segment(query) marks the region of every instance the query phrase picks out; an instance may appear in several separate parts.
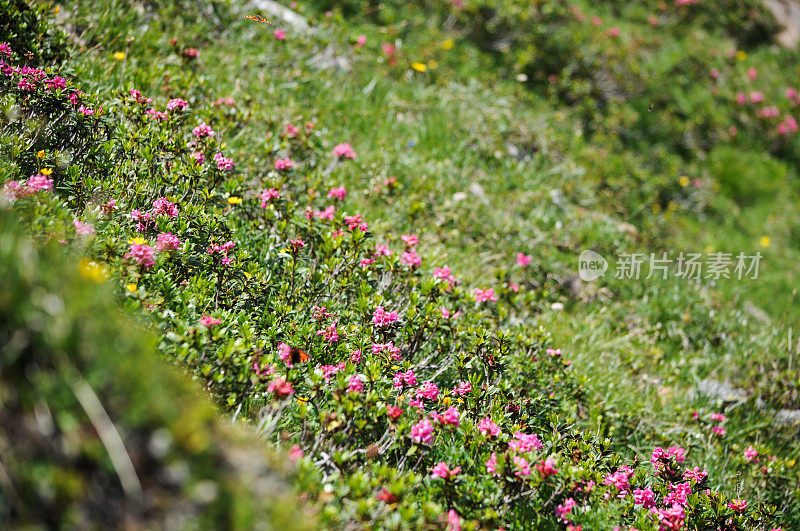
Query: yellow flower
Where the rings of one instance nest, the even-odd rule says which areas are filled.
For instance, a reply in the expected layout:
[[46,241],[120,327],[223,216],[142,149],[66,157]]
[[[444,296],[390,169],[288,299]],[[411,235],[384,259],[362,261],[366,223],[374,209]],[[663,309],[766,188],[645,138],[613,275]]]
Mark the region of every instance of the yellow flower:
[[298,402],[302,403],[306,403],[308,402],[308,398],[306,397],[302,397],[298,396],[297,398]]
[[437,60],[430,60],[427,65],[429,69],[433,70],[437,69],[439,65]]
[[136,237],[128,241],[128,243],[134,245],[132,244],[140,245],[144,244],[146,240],[144,238],[140,237]]
[[37,158],[41,158],[40,159],[45,157],[45,153],[44,150],[39,150],[37,153]]
[[769,236],[762,236],[760,239],[760,245],[763,247],[769,247],[771,240]]
[[52,174],[52,169],[48,168],[42,168],[40,171],[41,174],[48,176]]
[[90,279],[98,283],[104,282],[110,276],[106,267],[93,261],[92,261],[85,258],[80,261],[78,268],[80,275],[85,278]]
[[743,61],[747,60],[747,54],[745,51],[741,50],[738,50],[736,56],[739,61]]
[[394,366],[391,366],[391,369],[396,371],[400,369],[400,367],[396,365],[392,365]]
[[411,68],[419,72],[424,72],[427,70],[427,66],[423,63],[418,62],[414,62],[411,64]]
[[441,45],[441,48],[445,50],[449,50],[453,48],[455,43],[453,39],[451,38],[446,39]]
[[679,179],[679,183],[681,187],[685,187],[688,186],[689,182],[690,182],[689,177],[685,175],[681,175]]
[[446,396],[442,398],[442,403],[446,406],[450,404],[451,400],[452,399],[448,396]]
[[230,196],[227,200],[228,204],[229,204],[233,205],[242,203],[242,198],[235,196]]
[[126,289],[130,292],[135,292],[137,289],[137,285],[131,283],[126,285]]
[[118,61],[121,60],[125,59],[126,55],[124,52],[116,52],[113,54],[113,58]]

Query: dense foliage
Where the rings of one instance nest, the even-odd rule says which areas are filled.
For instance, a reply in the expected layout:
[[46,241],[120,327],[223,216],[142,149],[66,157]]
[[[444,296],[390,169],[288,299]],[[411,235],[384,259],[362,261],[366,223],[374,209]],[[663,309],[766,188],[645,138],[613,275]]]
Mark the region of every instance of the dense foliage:
[[[645,416],[608,420],[571,362],[573,353],[555,343],[547,329],[530,321],[554,295],[552,282],[525,251],[496,273],[495,281],[474,285],[421,248],[424,234],[374,230],[361,201],[390,204],[402,201],[402,183],[391,175],[354,186],[352,173],[368,170],[355,138],[335,135],[314,113],[255,115],[266,100],[249,106],[196,89],[165,84],[162,91],[131,83],[89,90],[71,69],[45,54],[20,55],[13,42],[2,47],[2,192],[37,240],[84,255],[81,274],[100,282],[109,280],[122,304],[159,332],[159,352],[202,383],[228,415],[248,420],[262,436],[284,447],[299,466],[298,488],[315,503],[326,526],[563,528],[770,529],[797,515],[792,456],[750,440],[744,428],[733,448],[725,441],[727,416],[711,405],[686,418],[673,443],[669,433],[637,426]],[[493,11],[476,3],[463,10],[438,4],[429,7],[483,43],[503,36],[489,21],[517,32],[512,68],[536,87],[541,63],[533,51],[551,39],[560,49],[543,48],[546,58],[587,64],[598,61],[572,53],[600,53],[605,44],[563,40],[590,38],[574,28],[529,35],[516,17],[542,16],[542,28],[562,26],[578,12],[559,2],[533,2],[529,12],[510,1]],[[592,71],[561,63],[542,74],[556,75],[553,97],[574,106],[585,120],[587,136],[604,136],[595,126],[613,119]],[[59,353],[57,338],[40,337],[34,363],[65,374],[60,391],[26,375],[19,353],[9,358],[2,377],[22,390],[39,388],[60,396],[81,381],[66,361],[54,362],[47,346]],[[161,397],[168,412],[124,394],[115,402],[127,428],[134,432],[146,412],[149,427],[176,422],[172,395]],[[753,198],[750,185],[737,180],[736,165],[752,165],[726,148],[715,146],[708,159],[735,200]],[[129,373],[135,392],[169,386],[134,363],[118,368],[100,355],[93,388]],[[191,80],[201,71],[198,48],[174,40],[167,58]],[[375,46],[390,80],[427,71],[431,63],[411,63],[411,71],[391,63],[399,51]],[[13,325],[2,330],[11,339],[15,330],[41,330],[8,300],[3,307]],[[736,20],[748,25],[746,40],[765,38],[768,22],[731,16],[730,32],[741,35]],[[720,473],[739,477],[735,489],[723,488],[708,470],[716,456],[726,457]],[[624,450],[628,428],[653,440],[643,455]],[[666,183],[678,194],[686,185],[665,178],[627,203],[651,201]],[[16,483],[32,491],[16,503],[23,508],[38,498],[22,464]],[[259,116],[260,136],[242,148],[236,138]],[[61,510],[80,511],[78,488],[57,498]],[[32,265],[4,259],[13,286]],[[92,333],[94,349],[111,349],[99,341],[121,325],[113,321]],[[66,291],[60,297],[72,316],[91,313]],[[86,426],[74,399],[54,403]],[[250,517],[249,495],[226,491],[213,500],[239,499]],[[651,98],[644,74],[630,85],[645,94],[634,107]],[[31,403],[11,401],[12,411],[31,416]],[[63,37],[53,32],[52,39],[28,47],[63,46]],[[208,475],[222,457],[216,454],[200,467]],[[16,243],[4,247],[7,256],[25,256]],[[675,308],[650,306],[656,320]],[[587,411],[598,424],[598,432],[586,430]],[[390,6],[396,18],[416,6]],[[35,303],[30,286],[16,298]],[[114,61],[127,61],[131,50],[115,52]],[[408,217],[421,217],[425,205],[415,205]],[[708,23],[702,11],[693,15],[700,27]],[[699,343],[706,330],[698,325],[695,340]],[[280,45],[286,37],[276,30],[273,38]],[[478,28],[500,34],[474,35]],[[61,280],[56,273],[38,282]],[[24,519],[12,502],[12,516]],[[101,25],[110,35],[119,27]],[[659,163],[675,163],[666,153]],[[618,238],[599,234],[604,243]]]

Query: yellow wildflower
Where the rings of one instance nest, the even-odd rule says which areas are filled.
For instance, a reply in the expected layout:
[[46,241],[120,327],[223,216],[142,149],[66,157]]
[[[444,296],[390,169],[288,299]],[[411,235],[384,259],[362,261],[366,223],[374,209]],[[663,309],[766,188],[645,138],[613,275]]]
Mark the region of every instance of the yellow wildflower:
[[411,64],[411,68],[419,72],[424,72],[427,70],[427,66],[423,63],[418,62],[414,62]]
[[743,61],[747,60],[747,54],[745,51],[741,50],[738,50],[736,56],[739,61]]
[[769,236],[762,236],[760,239],[760,245],[763,247],[769,247],[771,240]]
[[455,43],[453,39],[452,38],[448,38],[441,44],[441,48],[445,50],[449,50],[453,48]]
[[146,240],[144,238],[140,237],[136,237],[128,241],[128,243],[134,245],[132,244],[140,245],[144,244]]
[[104,265],[99,264],[84,257],[80,262],[78,267],[79,273],[82,277],[93,280],[98,283],[104,282],[110,276],[107,269]]
[[233,205],[242,203],[242,198],[235,196],[230,196],[227,200],[228,204]]
[[429,69],[433,70],[437,69],[439,65],[437,60],[430,60],[427,65]]
[[45,153],[44,150],[39,150],[37,153],[37,158],[41,158],[40,159],[45,157]]
[[125,59],[126,55],[124,52],[122,52],[118,51],[113,54],[113,58],[118,61],[121,60]]
[[126,289],[130,292],[135,292],[137,289],[137,285],[131,283],[126,285]]
[[679,179],[679,183],[681,187],[685,187],[689,185],[690,180],[688,176],[684,175],[681,175]]
[[48,168],[42,168],[40,171],[41,174],[48,176],[52,174],[52,169]]

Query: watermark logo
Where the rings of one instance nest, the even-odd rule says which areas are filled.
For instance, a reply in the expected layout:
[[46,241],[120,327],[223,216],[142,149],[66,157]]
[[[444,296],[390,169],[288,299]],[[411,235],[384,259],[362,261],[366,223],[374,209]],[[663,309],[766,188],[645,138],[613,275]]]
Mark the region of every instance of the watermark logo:
[[593,281],[604,275],[608,268],[608,262],[603,256],[591,250],[583,250],[579,256],[579,277],[584,281]]

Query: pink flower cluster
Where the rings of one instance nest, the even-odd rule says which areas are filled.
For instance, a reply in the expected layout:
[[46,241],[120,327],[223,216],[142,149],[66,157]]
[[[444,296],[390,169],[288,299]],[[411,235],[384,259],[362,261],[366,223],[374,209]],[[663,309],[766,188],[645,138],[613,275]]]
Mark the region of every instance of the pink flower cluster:
[[373,316],[372,321],[375,326],[381,327],[389,325],[397,321],[398,319],[398,315],[396,311],[392,311],[386,312],[382,306],[378,306],[375,310]]
[[411,427],[410,432],[411,438],[415,443],[428,444],[433,440],[434,432],[434,426],[428,419],[424,419]]
[[439,478],[445,480],[454,479],[461,471],[461,467],[457,466],[452,469],[449,468],[446,462],[440,462],[432,468],[431,476],[435,478]]
[[148,270],[155,264],[155,253],[153,248],[145,244],[130,244],[130,248],[128,252],[125,256],[126,259],[129,259],[141,265],[143,269]]
[[38,193],[42,191],[53,191],[53,180],[45,175],[38,173],[21,183],[14,180],[6,182],[3,189],[6,196],[10,201],[21,199]]
[[160,252],[171,251],[179,249],[181,242],[179,238],[170,232],[160,233],[157,237],[157,241],[155,246],[156,250]]
[[356,159],[356,154],[352,147],[349,143],[340,143],[333,148],[333,153],[336,157],[341,158]]
[[280,193],[274,188],[268,188],[270,189],[263,190],[260,195],[261,205],[261,209],[266,209],[267,205],[274,199],[280,198]]

